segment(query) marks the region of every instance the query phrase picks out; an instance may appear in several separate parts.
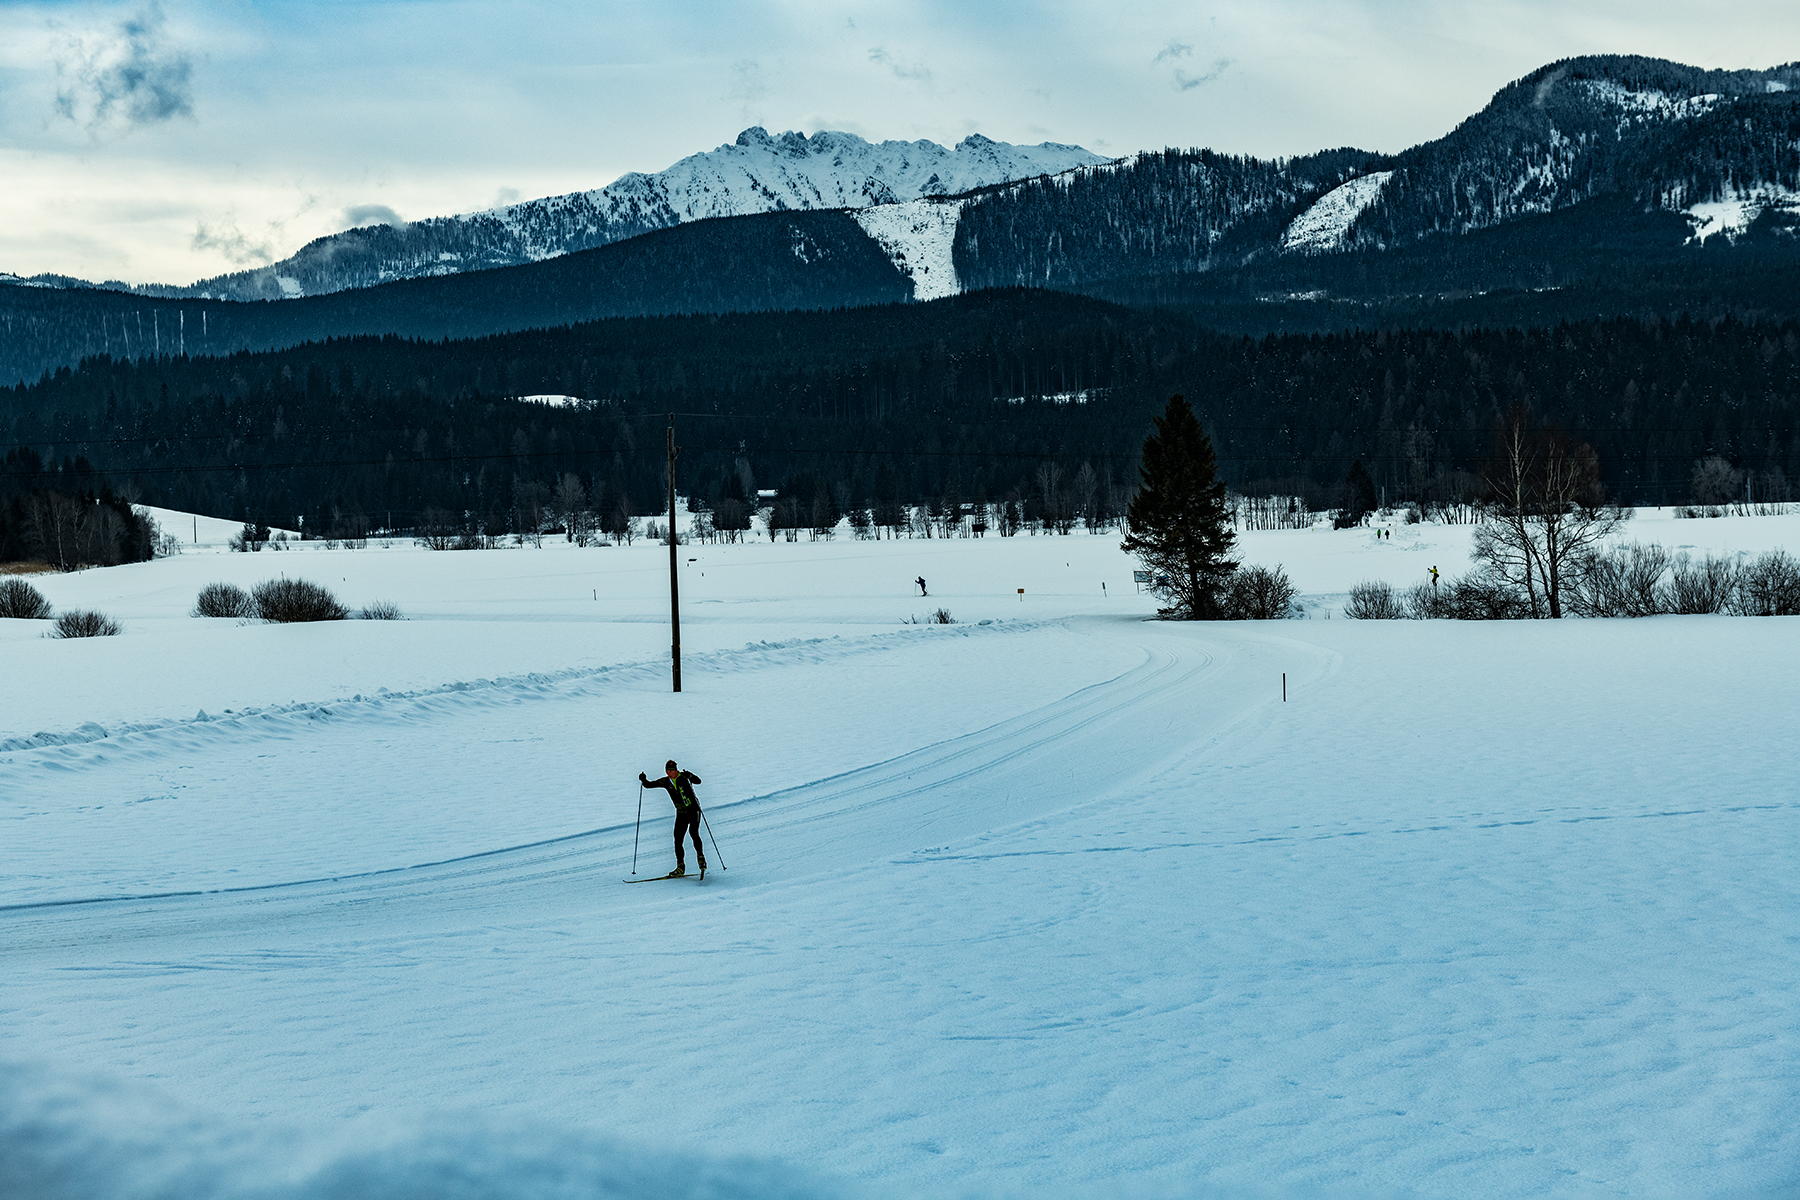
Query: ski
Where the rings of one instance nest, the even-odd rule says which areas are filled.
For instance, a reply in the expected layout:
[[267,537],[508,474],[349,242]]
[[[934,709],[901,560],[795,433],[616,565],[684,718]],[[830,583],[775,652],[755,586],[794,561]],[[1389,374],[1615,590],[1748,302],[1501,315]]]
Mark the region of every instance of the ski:
[[621,881],[627,883],[636,883],[667,880],[688,879],[694,879],[698,881],[703,881],[706,873],[702,872],[696,875],[679,875],[668,874],[661,876],[651,876],[639,878],[629,878]]

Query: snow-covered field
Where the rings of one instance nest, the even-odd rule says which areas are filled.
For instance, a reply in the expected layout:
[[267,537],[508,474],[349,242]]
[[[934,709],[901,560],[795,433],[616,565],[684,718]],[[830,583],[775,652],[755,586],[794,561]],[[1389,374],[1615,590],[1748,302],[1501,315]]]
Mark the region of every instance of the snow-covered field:
[[[666,547],[432,553],[405,546],[230,555],[199,548],[152,564],[33,579],[58,608],[99,607],[125,624],[119,638],[52,642],[37,622],[0,625],[0,1195],[41,1197],[1203,1195],[1510,1197],[1774,1195],[1800,1181],[1800,975],[1799,620],[1718,618],[1478,624],[1344,621],[1340,603],[1353,582],[1466,569],[1466,527],[1246,534],[1247,559],[1283,563],[1302,590],[1309,620],[1212,626],[1156,623],[1113,536],[684,547],[682,694],[669,693]],[[638,787],[669,756],[696,772],[716,842],[707,878],[630,887]],[[352,606],[388,599],[408,620],[276,627],[186,616],[201,585],[284,574],[327,584]],[[1713,553],[1800,546],[1800,517],[1681,521],[1646,512],[1625,536]],[[638,877],[669,868],[668,802],[647,794]],[[944,606],[956,625],[901,625]]]

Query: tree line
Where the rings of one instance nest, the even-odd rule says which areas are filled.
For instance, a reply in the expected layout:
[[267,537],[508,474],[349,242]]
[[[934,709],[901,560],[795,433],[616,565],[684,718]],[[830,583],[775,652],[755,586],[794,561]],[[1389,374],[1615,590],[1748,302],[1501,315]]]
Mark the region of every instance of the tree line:
[[[824,496],[840,509],[939,503],[953,490],[963,503],[1048,502],[1039,472],[1050,466],[1067,481],[1091,472],[1098,495],[1115,496],[1134,482],[1144,431],[1172,394],[1185,394],[1217,450],[1220,478],[1241,495],[1297,497],[1313,512],[1339,506],[1353,462],[1363,463],[1374,499],[1445,509],[1464,503],[1499,418],[1521,405],[1594,447],[1605,487],[1630,504],[1686,502],[1696,460],[1715,456],[1765,482],[1800,472],[1800,322],[1614,319],[1531,329],[1404,330],[1248,338],[1223,336],[1178,313],[1136,311],[1064,292],[984,292],[945,303],[820,312],[635,319],[453,342],[358,337],[273,352],[128,361],[99,356],[33,384],[0,390],[0,447],[50,463],[90,463],[92,490],[238,520],[312,530],[411,529],[432,509],[472,528],[511,530],[517,487],[557,490],[573,475],[601,514],[663,512],[665,427],[676,413],[679,487],[716,512],[751,508],[769,490],[806,513]],[[518,399],[543,393],[580,399],[556,406]],[[7,469],[13,491],[27,470]]]

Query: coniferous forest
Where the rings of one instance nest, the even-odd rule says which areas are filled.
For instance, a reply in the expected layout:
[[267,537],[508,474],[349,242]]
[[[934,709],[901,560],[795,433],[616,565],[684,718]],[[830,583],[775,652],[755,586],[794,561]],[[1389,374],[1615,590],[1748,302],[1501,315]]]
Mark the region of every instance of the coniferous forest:
[[[707,503],[753,504],[757,489],[834,507],[1041,500],[1047,481],[1090,473],[1102,505],[1123,503],[1150,419],[1174,393],[1186,394],[1218,450],[1220,477],[1241,493],[1303,496],[1314,509],[1335,505],[1353,462],[1362,461],[1383,499],[1445,504],[1474,499],[1471,472],[1489,451],[1495,422],[1517,403],[1595,446],[1606,486],[1627,503],[1685,502],[1695,461],[1715,454],[1782,487],[1800,471],[1800,321],[1617,318],[1531,329],[1397,330],[1232,338],[1182,313],[1135,310],[1068,293],[1000,289],[937,302],[832,311],[625,319],[456,342],[357,337],[273,352],[121,362],[103,356],[0,394],[0,442],[10,447],[0,482],[9,496],[81,491],[307,531],[416,529],[431,512],[471,527],[506,529],[519,489],[551,491],[573,474],[601,509],[664,512],[664,428],[675,413],[681,491]],[[540,393],[582,398],[563,407],[517,400]]]

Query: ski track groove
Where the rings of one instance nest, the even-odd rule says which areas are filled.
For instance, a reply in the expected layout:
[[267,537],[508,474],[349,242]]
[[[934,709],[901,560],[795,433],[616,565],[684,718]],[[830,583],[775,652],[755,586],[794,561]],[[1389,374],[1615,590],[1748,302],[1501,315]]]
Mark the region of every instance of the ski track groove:
[[[1169,638],[1156,631],[1143,639],[1137,665],[1007,720],[833,776],[710,806],[709,814],[730,816],[725,835],[743,864],[786,861],[788,870],[710,870],[706,886],[728,896],[747,883],[796,883],[841,866],[832,856],[838,823],[853,820],[864,835],[879,822],[890,848],[870,861],[885,861],[925,835],[937,841],[994,832],[1090,801],[1098,788],[1125,786],[1109,764],[1117,757],[1112,731],[1178,703],[1186,688],[1222,669],[1215,651],[1192,637]],[[591,901],[598,889],[613,889],[605,904],[670,903],[651,894],[631,898],[616,890],[630,860],[629,823],[618,823],[532,842],[422,863],[261,884],[52,899],[0,906],[0,918],[22,945],[97,935],[94,923],[121,926],[110,933],[123,938],[190,931],[195,924],[222,938],[238,922],[286,922],[305,912],[422,901],[464,910],[469,919],[497,906],[526,901],[532,891],[552,887]],[[1102,764],[1091,787],[970,806],[971,786],[987,778],[1003,789],[1009,766],[1046,752],[1077,763]],[[445,688],[431,698],[468,702],[455,688]],[[759,857],[758,844],[779,844],[779,851]],[[947,822],[961,827],[948,834],[931,831]],[[618,678],[620,671],[593,671],[588,676]],[[166,730],[135,736],[168,737]]]
[[[337,720],[353,715],[362,723],[430,718],[442,710],[516,704],[527,698],[587,695],[595,686],[629,685],[661,680],[669,668],[666,660],[661,659],[450,682],[404,692],[381,692],[323,701],[303,701],[187,718],[126,723],[109,729],[91,720],[70,730],[0,738],[0,765],[38,765],[46,769],[80,769],[84,752],[103,752],[98,743],[118,754],[140,746],[157,747],[155,739],[188,736],[197,740],[183,744],[191,747],[244,733],[267,738],[273,725],[293,736],[306,729],[300,722]],[[717,673],[768,667],[768,656],[785,652],[790,661],[837,659],[890,650],[894,638],[941,637],[992,637],[1066,625],[1064,620],[1010,620],[948,629],[922,625],[920,634],[906,630],[866,637],[807,638],[749,644],[741,648],[686,655],[690,668]]]

